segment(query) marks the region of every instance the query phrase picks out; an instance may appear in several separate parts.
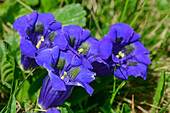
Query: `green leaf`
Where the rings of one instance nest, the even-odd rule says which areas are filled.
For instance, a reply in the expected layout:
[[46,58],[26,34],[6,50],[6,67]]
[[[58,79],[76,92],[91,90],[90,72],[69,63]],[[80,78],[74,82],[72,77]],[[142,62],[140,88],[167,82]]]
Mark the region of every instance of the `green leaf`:
[[21,0],[28,5],[34,6],[39,4],[39,0]]
[[6,7],[10,7],[7,9],[5,9],[5,11],[2,16],[2,19],[4,23],[11,22],[9,23],[13,23],[14,22],[14,18],[18,13],[21,7],[21,5],[17,2],[16,1],[8,4],[7,5]]
[[10,53],[6,53],[3,57],[1,61],[1,80],[6,82],[10,84],[11,84],[13,79],[14,79],[15,64],[14,58]]
[[4,113],[6,110],[7,106],[3,107],[3,108],[0,112],[0,113]]
[[8,97],[9,91],[10,93],[10,89],[11,85],[9,88],[9,85],[4,83],[5,82],[0,81],[0,90],[1,96],[2,98],[7,97]]
[[31,106],[29,102],[25,102],[24,105],[25,110]]
[[[5,53],[8,53],[6,52],[6,49],[2,40],[0,40],[0,61],[2,61],[2,58]],[[0,62],[0,63],[2,63]],[[2,66],[0,65],[0,66]]]
[[5,39],[6,42],[11,46],[10,51],[14,52],[19,51],[20,37],[19,39],[20,36],[16,33],[14,34],[7,34],[7,37]]
[[86,12],[80,4],[69,4],[71,5],[67,5],[64,7],[56,10],[52,13],[55,15],[56,20],[62,22],[63,26],[70,25],[74,25],[85,26],[86,22],[86,17],[85,19]]
[[170,4],[169,6],[168,0],[157,0],[158,9],[161,10],[163,10],[170,9]]
[[73,112],[70,107],[65,104],[61,104],[60,107],[60,109],[61,113],[73,113]]
[[[154,98],[153,105],[157,106],[158,107],[163,96],[163,94],[165,87],[165,70],[163,70],[160,78],[158,82],[158,87],[157,85],[156,93]],[[156,109],[157,108],[153,108],[152,113],[155,113]]]
[[57,8],[58,5],[59,7],[59,2],[55,0],[42,0],[40,1],[41,7],[40,5],[42,12],[47,13],[51,11],[52,11]]
[[28,80],[25,80],[22,87],[19,91],[16,97],[18,101],[22,103],[28,100],[29,98],[28,89],[29,91],[30,84]]
[[165,112],[166,109],[170,103],[170,102],[162,108],[158,113],[162,113]]
[[116,110],[116,113],[120,113],[121,111],[120,110],[120,106],[118,106]]
[[4,4],[0,4],[0,16],[1,16],[8,11],[9,7],[16,1],[14,0],[6,0],[2,3]]
[[6,46],[5,45],[6,49],[7,52],[7,49],[9,50],[8,51],[9,51],[13,54],[14,58],[17,62],[18,65],[22,64],[21,63],[21,52],[19,47],[20,41],[20,37],[19,39],[20,36],[16,33],[14,34],[7,34],[7,38],[6,36],[4,46],[5,44],[6,43],[7,43],[9,47],[7,48]]
[[16,103],[15,96],[12,94],[10,97],[10,99],[8,103],[7,110],[5,113],[16,113]]
[[[39,90],[42,85],[42,83],[47,74],[48,74],[46,70],[44,70],[36,69],[40,71],[34,73],[35,76],[32,76],[32,80],[28,91],[29,96],[32,102],[36,102],[38,98],[37,95]],[[42,73],[39,73],[40,72]]]
[[121,110],[121,113],[130,113],[131,111],[130,107],[125,103],[123,103],[123,106]]

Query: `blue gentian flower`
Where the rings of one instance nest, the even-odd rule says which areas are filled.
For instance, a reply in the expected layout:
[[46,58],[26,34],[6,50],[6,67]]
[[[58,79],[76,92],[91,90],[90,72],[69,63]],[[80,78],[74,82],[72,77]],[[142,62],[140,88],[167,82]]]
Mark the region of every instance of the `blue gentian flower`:
[[[92,94],[94,90],[93,89],[89,84],[90,82],[94,80],[95,73],[86,68],[83,67],[82,64],[81,60],[71,51],[69,50],[65,51],[61,51],[58,47],[59,46],[55,46],[55,47],[42,50],[38,54],[35,58],[38,65],[43,66],[48,70],[48,77],[50,86],[53,89],[48,88],[46,84],[43,83],[41,90],[41,93],[39,98],[39,103],[42,107],[43,109],[47,109],[52,107],[56,107],[61,104],[64,100],[68,98],[71,92],[71,88],[74,86],[80,86],[86,89],[86,90],[90,95]],[[47,98],[51,99],[50,102],[46,100],[48,99],[45,98]],[[44,94],[49,95],[46,97],[41,95],[45,95]],[[44,92],[48,92],[47,94]],[[48,90],[50,91],[45,91]]]
[[114,67],[116,65],[118,66],[117,69],[114,74],[117,77],[123,79],[128,79],[128,76],[133,75],[136,77],[138,76],[142,76],[145,80],[146,79],[147,71],[147,64],[148,66],[151,62],[149,58],[149,52],[139,40],[141,37],[139,34],[134,32],[133,27],[132,29],[129,25],[122,23],[116,23],[110,27],[110,32],[109,30],[108,35],[105,35],[103,39],[100,41],[99,46],[99,53],[101,57],[102,58],[106,61],[108,61],[110,67]]
[[95,73],[86,68],[83,67],[82,64],[83,66],[81,59],[78,59],[77,55],[75,54],[71,51],[70,50],[66,51],[61,51],[56,45],[55,47],[47,49],[45,49],[38,53],[38,54],[35,59],[36,59],[36,62],[41,66],[43,66],[48,70],[50,78],[52,85],[53,88],[60,91],[65,91],[67,85],[74,85],[84,87],[89,94],[91,95],[93,91],[93,90],[89,84],[89,83],[95,79],[94,77]]
[[65,91],[60,91],[53,88],[50,81],[50,77],[48,76],[46,76],[42,84],[41,92],[40,93],[38,102],[41,107],[46,110],[48,111],[45,113],[49,113],[54,112],[54,113],[58,112],[59,113],[58,109],[56,107],[58,106],[66,100],[70,95],[72,91],[73,87],[71,86],[67,86]]
[[96,61],[97,62],[103,62],[103,61],[100,57],[98,51],[98,45],[99,41],[96,38],[90,37],[90,33],[92,33],[88,30],[86,30],[79,26],[75,25],[67,25],[69,26],[64,26],[61,30],[57,35],[53,41],[54,45],[56,45],[62,50],[70,50],[75,54],[77,55],[78,59],[81,59],[83,63],[85,68],[93,69],[92,63]]
[[53,20],[55,19],[55,18],[52,13],[37,13],[37,11],[33,11],[31,14],[27,15],[25,15],[19,18],[14,22],[13,27],[14,30],[18,31],[19,35],[21,36],[20,49],[22,53],[21,58],[21,62],[23,66],[24,69],[26,70],[36,66],[36,63],[34,57],[36,56],[37,52],[38,51],[42,50],[42,49],[50,47],[52,45],[52,41],[56,35],[56,32],[61,29],[62,25],[61,22]]

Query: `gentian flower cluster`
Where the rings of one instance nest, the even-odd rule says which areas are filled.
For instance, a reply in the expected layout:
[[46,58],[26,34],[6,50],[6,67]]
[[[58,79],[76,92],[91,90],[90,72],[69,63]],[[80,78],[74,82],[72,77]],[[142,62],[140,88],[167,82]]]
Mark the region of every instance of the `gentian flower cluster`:
[[110,27],[110,32],[109,30],[108,35],[105,35],[99,44],[99,52],[100,56],[108,62],[110,67],[111,68],[117,65],[117,68],[114,74],[117,78],[128,80],[128,76],[134,75],[135,77],[140,76],[146,79],[147,71],[147,64],[148,66],[151,62],[149,58],[149,52],[139,40],[141,37],[138,33],[135,33],[133,29],[128,25],[123,23],[116,23]]
[[[43,81],[41,90],[38,102],[41,107],[49,112],[60,112],[56,107],[65,101],[70,95],[75,86],[80,86],[84,88],[91,96],[94,90],[89,84],[91,82],[95,80],[95,76],[104,76],[114,74],[117,78],[124,79],[128,79],[128,76],[133,75],[136,77],[141,76],[146,80],[147,71],[147,67],[151,62],[149,59],[149,52],[139,40],[141,36],[137,33],[129,26],[123,23],[118,23],[111,26],[108,34],[100,41],[95,38],[90,36],[91,32],[82,28],[82,27],[75,25],[70,25],[62,27],[61,22],[54,20],[53,14],[49,13],[38,13],[34,11],[29,15],[25,15],[17,19],[14,23],[13,28],[18,32],[21,37],[20,48],[21,52],[21,62],[23,66],[24,70],[28,70],[37,66],[43,66],[48,72],[48,74]],[[114,69],[115,65],[117,68],[114,73]]]

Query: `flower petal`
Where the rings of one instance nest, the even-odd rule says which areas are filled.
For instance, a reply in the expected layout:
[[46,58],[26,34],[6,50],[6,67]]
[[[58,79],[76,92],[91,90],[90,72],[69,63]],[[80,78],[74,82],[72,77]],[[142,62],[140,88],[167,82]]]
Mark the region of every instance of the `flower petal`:
[[99,52],[100,56],[104,59],[108,59],[111,55],[112,54],[112,50],[113,46],[111,40],[108,36],[104,36],[104,37],[99,43]]
[[67,35],[65,33],[61,32],[58,34],[57,35],[54,39],[53,41],[54,45],[57,45],[60,49],[65,50],[67,47],[69,43],[67,39]]
[[56,108],[52,108],[48,109],[46,113],[60,113],[60,111]]
[[81,86],[82,87],[86,89],[86,90],[90,95],[91,96],[94,90],[89,84],[80,82],[68,82],[67,85]]
[[138,61],[147,65],[151,64],[151,62],[149,58],[149,52],[145,47],[140,41],[135,41],[137,42],[133,43],[136,49],[135,50],[132,54],[134,57],[135,55],[135,57]]
[[38,65],[43,66],[45,64],[51,66],[52,62],[54,65],[57,61],[59,56],[59,48],[56,46],[51,49],[44,49],[38,53],[39,54],[35,57],[37,64],[40,64]]
[[54,21],[50,24],[49,28],[50,30],[55,31],[58,29],[61,29],[62,27],[62,23],[58,21]]
[[21,30],[26,31],[27,27],[29,26],[28,22],[27,15],[25,15],[21,17],[17,19],[16,19],[13,25],[13,29],[17,31],[20,29],[23,29]]
[[28,14],[28,21],[31,26],[34,26],[37,19],[38,15],[37,11],[33,11],[29,16]]
[[56,75],[52,72],[49,72],[50,79],[51,83],[53,89],[60,91],[66,91],[66,87],[64,82],[63,79],[62,81],[60,77]]
[[81,59],[76,55],[74,56],[73,57],[71,63],[71,65],[76,66],[78,66],[82,64]]
[[20,46],[20,50],[26,55],[30,57],[35,57],[36,48],[34,47],[30,41],[24,38],[21,38]]
[[122,38],[121,44],[128,43],[131,43],[129,42],[130,40],[130,39],[132,36],[134,32],[133,28],[132,28],[128,25],[124,23],[117,23],[113,24],[110,28],[111,29],[116,29],[116,31],[117,37],[115,38]]
[[28,70],[32,68],[34,68],[38,65],[37,64],[34,58],[31,58],[27,56],[22,53],[21,54],[21,63],[23,67],[24,70]]
[[122,66],[118,66],[114,74],[117,78],[118,78],[126,80],[128,79],[128,76],[126,71]]

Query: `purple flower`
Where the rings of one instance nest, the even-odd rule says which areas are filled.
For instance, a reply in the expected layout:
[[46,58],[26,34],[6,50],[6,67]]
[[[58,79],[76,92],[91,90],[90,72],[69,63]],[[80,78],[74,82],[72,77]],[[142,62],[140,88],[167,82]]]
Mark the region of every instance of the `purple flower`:
[[139,40],[139,39],[141,36],[137,33],[135,33],[133,29],[128,25],[123,23],[116,23],[110,27],[110,30],[107,36],[106,34],[103,39],[100,41],[99,46],[99,53],[101,57],[101,58],[110,63],[108,63],[111,69],[112,68],[116,65],[118,66],[117,69],[114,74],[117,77],[123,79],[128,79],[128,76],[133,75],[136,77],[138,76],[142,76],[145,80],[146,79],[147,71],[147,64],[148,66],[151,62],[149,58],[149,52]]
[[19,18],[14,22],[13,27],[14,30],[18,31],[19,35],[21,36],[20,49],[22,53],[21,58],[21,63],[23,64],[23,68],[26,70],[32,67],[35,67],[36,61],[35,63],[34,57],[36,56],[37,52],[37,51],[41,51],[42,49],[50,47],[52,45],[52,41],[56,35],[56,31],[58,31],[62,26],[61,22],[53,20],[56,18],[50,13],[37,13],[37,11],[33,11],[30,15],[25,15]]
[[45,49],[40,52],[36,57],[36,62],[41,66],[43,66],[48,70],[50,78],[51,83],[53,88],[60,91],[65,91],[67,85],[74,85],[84,87],[89,94],[91,95],[93,91],[93,90],[89,84],[89,83],[95,79],[94,77],[95,73],[90,71],[89,69],[83,67],[82,61],[78,58],[76,54],[75,54],[71,51],[59,51],[59,49],[56,45],[54,48]]
[[[82,64],[81,60],[78,58],[76,54],[69,50],[65,51],[61,51],[56,45],[55,47],[42,50],[38,54],[35,58],[38,65],[43,66],[48,70],[48,75],[44,81],[48,78],[48,83],[49,87],[47,86],[45,82],[42,85],[41,91],[39,99],[39,104],[44,108],[42,109],[47,109],[52,107],[56,107],[59,105],[68,98],[71,93],[73,86],[80,86],[86,89],[87,92],[91,95],[93,91],[93,89],[89,84],[90,82],[94,80],[95,73],[86,68],[83,67]],[[42,95],[46,95],[47,96],[42,96]],[[50,99],[50,101],[47,100]]]
[[57,35],[53,41],[54,45],[56,45],[62,50],[70,50],[75,54],[76,54],[79,59],[81,59],[81,61],[86,65],[82,65],[86,68],[93,69],[92,63],[95,62],[95,61],[100,63],[104,61],[100,58],[98,51],[98,45],[99,41],[96,38],[90,37],[90,33],[92,33],[88,30],[86,30],[79,26],[73,25],[69,25],[64,27],[63,27],[59,33]]
[[56,111],[60,112],[56,109],[52,109],[55,108],[65,101],[70,95],[72,91],[73,87],[69,86],[68,85],[65,91],[60,91],[53,88],[50,81],[50,77],[48,76],[47,75],[42,84],[42,86],[38,102],[40,104],[43,109],[47,110],[47,113],[49,112],[50,113],[50,111]]

